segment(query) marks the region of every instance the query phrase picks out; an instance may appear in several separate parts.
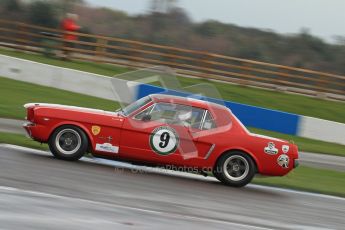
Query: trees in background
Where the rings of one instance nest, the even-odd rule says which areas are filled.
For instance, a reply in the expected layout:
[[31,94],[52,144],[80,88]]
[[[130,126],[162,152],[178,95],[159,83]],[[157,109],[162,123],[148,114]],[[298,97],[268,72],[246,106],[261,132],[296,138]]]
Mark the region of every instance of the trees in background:
[[0,18],[25,21],[31,23],[54,27],[58,26],[59,22],[66,12],[77,13],[80,17],[79,25],[81,24],[84,32],[124,38],[185,48],[220,53],[226,55],[298,67],[345,74],[345,39],[339,36],[337,44],[328,44],[321,39],[310,34],[307,30],[303,29],[300,33],[291,35],[281,35],[273,32],[250,28],[246,28],[211,20],[200,23],[196,23],[191,20],[183,9],[176,7],[176,0],[153,0],[147,13],[134,16],[130,16],[123,12],[102,7],[98,8],[90,7],[81,0],[0,0]]
[[23,21],[39,25],[51,27],[56,27],[59,25],[59,21],[64,17],[67,12],[73,11],[76,5],[81,4],[85,4],[84,0],[0,0],[0,18],[10,20]]
[[28,12],[28,18],[29,22],[35,24],[43,26],[51,27],[55,27],[59,25],[58,16],[56,10],[55,5],[47,1],[34,1],[29,5]]
[[5,10],[10,12],[12,11],[16,11],[20,10],[20,5],[19,0],[3,0],[1,1],[3,6]]

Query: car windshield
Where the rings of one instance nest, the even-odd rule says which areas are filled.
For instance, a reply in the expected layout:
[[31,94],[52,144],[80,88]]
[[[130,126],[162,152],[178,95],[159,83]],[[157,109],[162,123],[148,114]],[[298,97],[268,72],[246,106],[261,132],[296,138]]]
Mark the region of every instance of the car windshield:
[[144,97],[132,103],[126,107],[121,111],[124,116],[127,116],[138,109],[150,102],[152,100],[149,96],[145,96],[147,97]]

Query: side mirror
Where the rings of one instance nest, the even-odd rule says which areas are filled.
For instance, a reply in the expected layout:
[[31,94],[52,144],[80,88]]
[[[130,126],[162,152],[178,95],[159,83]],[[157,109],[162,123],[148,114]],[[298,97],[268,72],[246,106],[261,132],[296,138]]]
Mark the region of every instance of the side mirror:
[[144,121],[150,121],[151,119],[151,115],[147,114],[148,115],[143,116],[141,120]]

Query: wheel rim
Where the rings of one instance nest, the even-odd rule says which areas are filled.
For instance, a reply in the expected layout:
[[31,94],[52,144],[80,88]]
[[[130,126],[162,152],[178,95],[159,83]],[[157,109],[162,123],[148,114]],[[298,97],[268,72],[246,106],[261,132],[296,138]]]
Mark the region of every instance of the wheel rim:
[[78,132],[72,129],[62,129],[57,135],[55,139],[55,144],[58,150],[62,153],[68,155],[75,154],[73,153],[77,152],[81,145],[81,138]]
[[249,171],[249,164],[247,160],[243,157],[238,155],[233,155],[235,156],[231,156],[224,162],[223,169],[224,173],[228,179],[232,180],[233,181],[238,181],[242,180],[248,175]]

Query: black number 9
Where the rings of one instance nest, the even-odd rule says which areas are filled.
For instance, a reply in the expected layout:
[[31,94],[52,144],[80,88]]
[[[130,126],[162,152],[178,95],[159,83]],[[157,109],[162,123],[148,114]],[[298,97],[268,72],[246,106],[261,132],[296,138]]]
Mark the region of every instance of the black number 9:
[[170,136],[168,132],[163,132],[160,137],[161,142],[159,143],[159,147],[162,148],[168,147],[166,146],[168,145],[170,138]]

